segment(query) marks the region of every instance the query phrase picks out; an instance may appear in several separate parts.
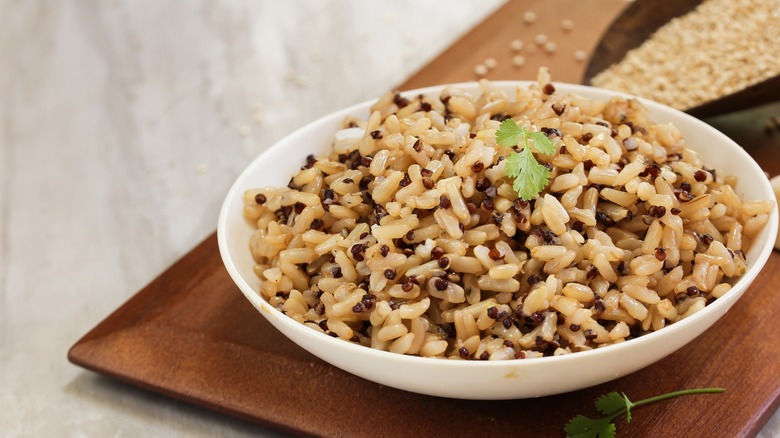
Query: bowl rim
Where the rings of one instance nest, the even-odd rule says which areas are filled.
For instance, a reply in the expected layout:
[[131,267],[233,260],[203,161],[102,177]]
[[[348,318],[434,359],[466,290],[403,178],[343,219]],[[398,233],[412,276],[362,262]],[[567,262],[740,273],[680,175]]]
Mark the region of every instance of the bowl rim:
[[[231,257],[226,236],[228,218],[231,204],[240,198],[245,188],[240,183],[250,174],[257,172],[254,168],[264,157],[324,124],[339,122],[348,114],[367,110],[378,99],[371,99],[337,110],[299,127],[275,142],[251,161],[235,180],[228,191],[219,213],[217,232],[219,251],[228,273],[247,299],[268,319],[272,317],[289,329],[323,343],[327,346],[364,356],[371,356],[392,363],[431,365],[450,369],[473,368],[482,369],[505,368],[509,365],[516,369],[546,365],[562,364],[592,356],[603,356],[616,354],[670,337],[714,313],[720,313],[716,320],[720,319],[741,296],[762,270],[771,253],[778,230],[777,208],[770,213],[769,221],[761,232],[770,234],[763,242],[754,241],[760,248],[755,261],[724,296],[689,317],[661,329],[627,341],[590,350],[555,356],[536,357],[531,360],[500,360],[494,361],[454,360],[407,355],[376,349],[335,338],[312,329],[294,320],[269,304],[243,278]],[[764,172],[751,156],[738,144],[721,132],[693,116],[654,101],[626,93],[589,86],[554,81],[553,85],[559,90],[580,95],[590,99],[607,99],[611,97],[620,97],[638,100],[654,113],[670,113],[675,118],[680,118],[700,129],[722,138],[738,156],[760,175],[763,187],[769,194],[774,194]],[[429,95],[450,87],[479,90],[479,82],[469,81],[429,86],[402,91],[401,96]],[[534,81],[497,80],[489,82],[497,88],[509,89],[538,83]],[[664,121],[654,120],[654,123],[675,123],[670,120]],[[587,95],[593,93],[600,95],[595,97]],[[680,348],[688,343],[693,339],[682,344]],[[771,200],[777,202],[773,195]]]

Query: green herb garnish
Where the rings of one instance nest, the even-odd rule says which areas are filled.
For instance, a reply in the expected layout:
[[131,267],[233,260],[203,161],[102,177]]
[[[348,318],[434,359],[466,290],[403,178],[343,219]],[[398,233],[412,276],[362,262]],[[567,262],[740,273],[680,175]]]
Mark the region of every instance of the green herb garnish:
[[578,415],[569,420],[564,429],[567,437],[576,438],[614,438],[616,431],[616,425],[612,422],[616,417],[625,414],[626,424],[631,422],[631,409],[644,405],[680,396],[687,395],[709,393],[721,393],[727,391],[723,388],[699,388],[672,392],[649,398],[632,403],[624,393],[611,392],[598,398],[595,403],[597,409],[606,416],[597,419],[593,419],[582,415]]
[[512,119],[506,119],[501,124],[496,133],[496,140],[498,144],[507,147],[522,145],[523,149],[519,152],[512,152],[507,158],[505,168],[505,175],[514,179],[513,188],[522,200],[527,201],[538,195],[547,185],[550,175],[550,170],[536,160],[529,144],[533,143],[536,152],[547,155],[552,155],[555,151],[554,143],[543,132],[529,132],[522,128]]

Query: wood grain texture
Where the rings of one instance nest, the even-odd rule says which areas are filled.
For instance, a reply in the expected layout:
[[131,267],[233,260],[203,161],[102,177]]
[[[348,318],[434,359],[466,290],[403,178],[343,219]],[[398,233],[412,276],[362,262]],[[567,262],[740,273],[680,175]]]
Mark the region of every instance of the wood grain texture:
[[[78,341],[67,354],[73,363],[127,382],[236,417],[300,435],[372,437],[383,436],[456,436],[480,434],[520,436],[563,436],[563,424],[575,414],[597,415],[591,402],[598,396],[611,390],[623,391],[635,400],[680,388],[719,386],[729,388],[726,394],[691,396],[637,409],[631,425],[619,425],[620,436],[644,437],[753,436],[778,406],[780,399],[780,338],[776,326],[780,303],[773,290],[780,281],[780,254],[773,252],[766,267],[740,301],[712,329],[666,359],[616,381],[571,393],[529,400],[495,401],[470,401],[430,397],[388,388],[350,375],[318,359],[293,344],[263,319],[245,299],[223,268],[213,234]],[[406,89],[424,85],[473,79],[472,65],[508,47],[523,12],[533,7],[540,19],[532,26],[542,26],[544,17],[556,24],[565,11],[575,20],[577,30],[589,16],[594,27],[580,41],[591,49],[611,17],[619,12],[622,2],[572,1],[553,2],[510,2],[399,88]],[[776,154],[778,138],[763,136],[754,122],[765,113],[714,120],[713,124],[734,137],[749,140],[748,149],[767,170],[780,171]],[[500,62],[490,77],[496,79],[532,79],[528,70],[517,72]],[[585,67],[572,59],[562,60],[564,77],[577,83]],[[599,14],[593,11],[595,3],[601,4]]]
[[[430,64],[401,85],[400,90],[440,84],[461,82],[480,79],[474,72],[474,67],[493,57],[498,63],[485,77],[490,80],[535,80],[539,67],[545,66],[549,68],[555,82],[582,83],[587,60],[576,61],[573,54],[579,50],[589,53],[594,49],[607,26],[625,6],[625,2],[617,0],[567,0],[539,1],[511,1],[476,27],[462,39],[439,56]],[[550,55],[537,45],[536,53],[529,53],[528,48],[541,33],[557,45],[556,51]],[[522,18],[525,11],[535,11],[537,18],[535,22],[527,25]],[[524,48],[518,52],[513,51],[509,45],[517,38],[524,43]],[[512,58],[519,54],[525,58],[525,63],[521,68],[512,65]],[[572,20],[575,28],[565,32],[560,25],[564,19]]]

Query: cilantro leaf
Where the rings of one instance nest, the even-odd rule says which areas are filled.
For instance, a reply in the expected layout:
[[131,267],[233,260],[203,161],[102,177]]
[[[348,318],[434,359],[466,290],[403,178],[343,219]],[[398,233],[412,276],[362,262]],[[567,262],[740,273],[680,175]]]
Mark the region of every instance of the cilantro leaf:
[[631,408],[635,406],[628,398],[625,394],[626,393],[621,393],[625,403],[625,415],[626,423],[630,423],[632,419],[631,410]]
[[528,138],[532,139],[534,143],[535,150],[540,153],[550,155],[555,153],[555,147],[553,142],[547,135],[542,132],[531,132],[526,134]]
[[611,415],[623,409],[627,409],[629,403],[627,398],[617,392],[610,392],[610,393],[603,395],[596,400],[595,404],[598,411],[607,416]]
[[498,144],[507,147],[511,147],[519,144],[521,136],[523,135],[524,131],[513,119],[510,118],[503,121],[496,133],[496,140]]
[[517,192],[520,199],[528,201],[540,193],[547,185],[549,181],[550,173],[549,169],[537,162],[529,148],[526,148],[519,152],[513,152],[508,156],[505,171],[506,176],[514,178],[513,189]]
[[614,438],[616,431],[616,426],[611,421],[611,417],[606,417],[598,419],[591,419],[580,414],[568,421],[564,429],[568,437],[577,438]]
[[540,132],[528,132],[522,128],[512,119],[505,119],[496,132],[496,142],[507,147],[514,147],[522,141],[523,149],[519,152],[512,152],[507,158],[507,162],[505,166],[505,175],[513,179],[513,189],[517,192],[520,199],[528,201],[534,198],[547,186],[551,172],[548,168],[540,164],[534,156],[529,140],[533,143],[535,150],[539,153],[550,155],[555,152],[554,143],[544,134]]
[[631,422],[631,409],[644,405],[680,396],[687,395],[725,392],[724,388],[698,388],[671,392],[633,402],[623,393],[611,392],[598,398],[595,403],[598,410],[606,416],[594,419],[580,415],[571,418],[564,428],[567,437],[578,438],[614,438],[616,431],[616,426],[612,421],[621,415],[625,415],[626,424]]

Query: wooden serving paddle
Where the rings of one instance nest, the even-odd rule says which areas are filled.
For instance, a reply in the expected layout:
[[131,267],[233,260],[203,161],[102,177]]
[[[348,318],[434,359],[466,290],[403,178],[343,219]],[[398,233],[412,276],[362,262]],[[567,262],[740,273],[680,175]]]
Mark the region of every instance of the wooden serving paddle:
[[[669,2],[661,2],[650,0],[636,0],[618,15],[605,31],[594,51],[586,68],[583,83],[590,85],[596,75],[623,58],[627,52],[639,46],[657,30],[673,18],[681,16],[695,9],[704,0],[688,0]],[[700,118],[718,115],[755,107],[780,100],[780,74],[736,92],[728,94],[686,110],[687,113]]]

